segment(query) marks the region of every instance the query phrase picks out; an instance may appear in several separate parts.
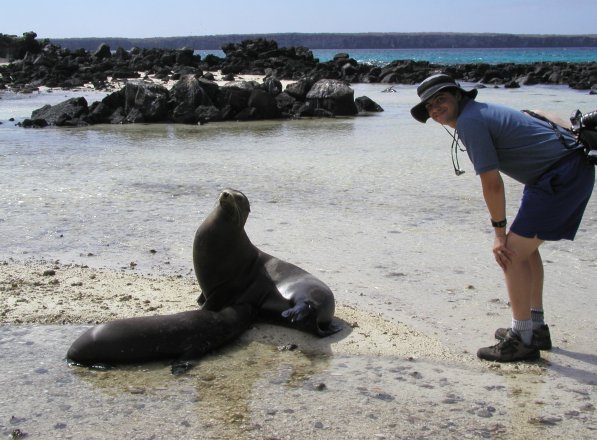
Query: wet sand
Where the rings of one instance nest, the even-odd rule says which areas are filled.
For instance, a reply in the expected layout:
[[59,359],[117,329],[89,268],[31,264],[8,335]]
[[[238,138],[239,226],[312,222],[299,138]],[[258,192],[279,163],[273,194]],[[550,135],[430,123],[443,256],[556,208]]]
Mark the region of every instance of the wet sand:
[[[361,310],[352,305],[338,304],[336,317],[344,329],[337,335],[321,339],[300,332],[264,324],[255,324],[239,341],[204,358],[193,370],[179,378],[171,375],[167,364],[129,366],[103,372],[68,365],[63,358],[69,345],[88,325],[122,317],[173,313],[194,308],[199,289],[191,275],[138,274],[134,265],[117,271],[56,262],[8,260],[0,263],[0,306],[1,390],[6,397],[0,415],[0,431],[4,436],[22,432],[34,438],[112,438],[116,436],[138,439],[180,436],[186,438],[324,438],[522,438],[591,438],[597,430],[594,392],[596,381],[594,356],[579,360],[586,372],[555,370],[550,361],[501,365],[478,361],[472,353],[456,352],[435,338],[407,326]],[[557,365],[567,354],[556,349],[552,358]]]

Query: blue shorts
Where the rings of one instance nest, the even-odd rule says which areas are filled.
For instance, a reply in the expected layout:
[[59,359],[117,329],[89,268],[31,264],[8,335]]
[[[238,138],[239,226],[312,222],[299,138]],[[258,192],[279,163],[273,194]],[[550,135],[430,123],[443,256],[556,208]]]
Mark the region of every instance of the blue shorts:
[[524,237],[552,241],[563,239],[573,240],[579,227],[584,212],[593,190],[595,179],[595,166],[588,161],[583,153],[579,151],[571,154],[558,162],[538,179],[535,183],[526,185],[524,189],[519,211],[510,228],[512,232]]

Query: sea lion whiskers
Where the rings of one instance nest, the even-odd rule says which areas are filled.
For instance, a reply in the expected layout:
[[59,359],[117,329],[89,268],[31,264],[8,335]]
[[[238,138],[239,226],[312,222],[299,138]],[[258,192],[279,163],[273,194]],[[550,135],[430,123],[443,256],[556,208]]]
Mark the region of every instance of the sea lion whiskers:
[[234,223],[238,225],[240,222],[239,214],[239,210],[234,198],[229,189],[226,189],[221,192],[219,197],[217,200],[216,205],[220,207],[233,219]]
[[235,223],[239,228],[243,228],[250,212],[250,205],[246,196],[240,191],[228,188],[222,191],[218,200],[223,209],[225,209],[230,215],[234,217]]
[[244,223],[242,218],[241,211],[237,203],[234,203],[235,215],[237,223],[237,225],[239,228],[243,226],[243,222]]

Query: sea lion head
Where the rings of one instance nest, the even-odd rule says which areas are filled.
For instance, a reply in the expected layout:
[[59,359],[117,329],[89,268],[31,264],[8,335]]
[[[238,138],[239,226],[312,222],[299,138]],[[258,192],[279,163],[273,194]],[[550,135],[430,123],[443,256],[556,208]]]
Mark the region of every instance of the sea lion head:
[[235,224],[242,228],[246,221],[250,212],[250,205],[248,199],[242,192],[232,189],[225,189],[220,194],[217,202],[224,214],[226,216]]

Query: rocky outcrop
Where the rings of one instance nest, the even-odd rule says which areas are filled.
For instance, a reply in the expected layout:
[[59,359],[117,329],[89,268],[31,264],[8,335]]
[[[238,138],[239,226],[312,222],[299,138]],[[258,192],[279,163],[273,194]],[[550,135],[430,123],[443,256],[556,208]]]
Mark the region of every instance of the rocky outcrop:
[[109,79],[116,80],[140,78],[140,72],[163,80],[176,79],[186,74],[202,75],[203,71],[199,67],[200,57],[193,54],[192,49],[163,50],[159,49],[133,49],[129,52],[119,49],[113,54],[108,46],[102,45],[92,53],[80,49],[72,51],[47,44],[40,53],[27,52],[24,57],[0,68],[0,86],[10,87],[19,92],[42,86],[70,89],[91,83],[97,90],[104,90],[110,87]]
[[[581,63],[550,62],[527,64],[482,64],[438,65],[423,61],[397,60],[383,66],[360,64],[347,53],[339,53],[330,61],[322,63],[305,47],[279,48],[276,42],[264,39],[250,40],[223,45],[224,59],[209,54],[203,60],[190,49],[133,49],[126,51],[120,48],[113,52],[105,43],[92,52],[64,49],[48,44],[35,45],[35,33],[24,39],[30,48],[22,58],[0,67],[0,89],[10,87],[17,91],[31,91],[42,85],[70,89],[91,83],[97,89],[106,90],[111,86],[109,79],[126,80],[123,88],[88,106],[84,101],[65,102],[52,107],[39,109],[22,125],[33,127],[114,123],[169,122],[192,124],[226,120],[247,120],[313,116],[322,117],[355,115],[361,112],[382,111],[381,107],[362,96],[355,101],[351,83],[416,84],[431,74],[442,71],[461,81],[512,88],[537,84],[566,84],[576,89],[597,89],[597,62]],[[213,72],[219,70],[231,79],[239,73],[265,76],[264,82],[238,82],[220,87],[213,80]],[[137,80],[141,77],[176,82],[171,91],[158,84]],[[281,79],[294,81],[283,90]]]
[[305,99],[305,88],[322,79],[333,79],[353,83],[416,84],[432,73],[443,71],[450,74],[459,80],[491,85],[501,85],[566,84],[576,89],[588,90],[597,86],[597,62],[576,63],[548,62],[525,64],[482,64],[440,65],[424,61],[396,60],[383,66],[360,64],[347,53],[339,53],[329,62],[320,62],[309,49],[302,47],[279,47],[275,41],[259,39],[226,44],[222,48],[225,54],[224,59],[210,54],[203,59],[188,48],[178,49],[144,49],[134,48],[129,51],[119,48],[113,53],[106,44],[101,44],[93,53],[82,49],[70,50],[47,44],[43,48],[33,45],[29,40],[31,51],[26,52],[22,58],[0,68],[0,87],[10,87],[18,91],[31,90],[41,86],[68,88],[79,87],[84,84],[93,84],[96,89],[105,89],[110,87],[109,79],[125,79],[140,78],[140,73],[162,80],[177,80],[186,75],[210,78],[210,72],[221,71],[226,75],[253,74],[271,78],[297,81],[297,89],[287,91],[295,99]]
[[[355,103],[353,90],[346,83],[336,80],[321,80],[311,86],[300,100],[283,91],[280,82],[270,78],[262,83],[246,82],[220,87],[215,83],[192,75],[185,75],[169,90],[162,86],[143,81],[129,81],[123,88],[88,106],[85,98],[73,98],[53,106],[46,106],[33,112],[30,119],[24,121],[21,126],[39,128],[51,125],[62,126],[76,126],[94,124],[114,124],[170,122],[192,124],[226,120],[240,121],[308,116],[337,116],[356,115],[359,111]],[[369,106],[362,111],[379,111],[380,107],[369,99]],[[289,84],[286,89],[296,89],[295,84]]]
[[225,55],[224,59],[216,57],[211,57],[210,69],[221,70],[223,74],[230,73],[235,74],[239,73],[271,76],[281,79],[298,79],[305,75],[318,64],[318,60],[314,58],[313,54],[309,49],[302,47],[279,48],[275,41],[263,39],[247,40],[240,43],[232,43],[224,45],[222,49]]
[[48,39],[39,41],[35,32],[25,32],[22,37],[19,37],[11,35],[0,34],[0,58],[6,58],[12,61],[15,60],[21,59],[28,53],[33,54],[37,54],[41,52],[43,47],[49,43]]

